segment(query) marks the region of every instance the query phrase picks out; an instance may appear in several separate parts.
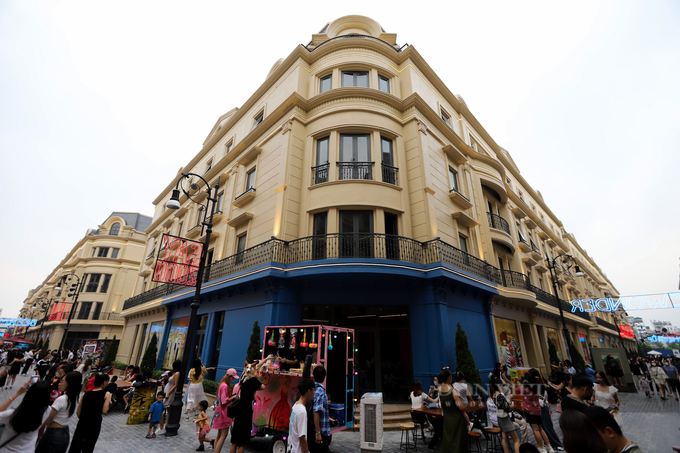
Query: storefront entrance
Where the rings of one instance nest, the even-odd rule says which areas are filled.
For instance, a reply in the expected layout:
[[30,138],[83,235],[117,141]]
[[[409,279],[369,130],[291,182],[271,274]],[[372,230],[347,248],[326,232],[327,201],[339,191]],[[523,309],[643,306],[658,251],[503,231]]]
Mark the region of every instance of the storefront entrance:
[[306,305],[302,307],[303,324],[328,324],[355,329],[357,339],[355,347],[356,370],[357,374],[355,383],[357,398],[367,392],[382,392],[384,401],[406,403],[412,389],[413,375],[410,332],[408,313],[408,306],[334,306]]

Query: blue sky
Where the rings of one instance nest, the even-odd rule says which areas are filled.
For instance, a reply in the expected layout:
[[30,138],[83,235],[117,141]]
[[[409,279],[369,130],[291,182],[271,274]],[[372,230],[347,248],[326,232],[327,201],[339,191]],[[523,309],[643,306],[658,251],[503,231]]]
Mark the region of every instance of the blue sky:
[[[38,285],[84,234],[116,210],[152,214],[151,202],[200,147],[219,115],[239,105],[262,83],[273,63],[310,39],[327,22],[346,14],[362,14],[378,20],[386,31],[398,33],[398,42],[413,44],[454,93],[459,93],[496,142],[508,150],[527,179],[610,278],[621,294],[657,293],[678,290],[680,245],[677,170],[680,166],[680,83],[680,2],[452,2],[404,3],[405,9],[348,1],[313,9],[307,2],[259,2],[253,6],[228,2],[37,2],[0,1],[0,181],[4,259],[0,266],[0,298],[5,316],[16,314],[29,289]],[[680,325],[680,312],[669,311],[642,317],[665,317]]]

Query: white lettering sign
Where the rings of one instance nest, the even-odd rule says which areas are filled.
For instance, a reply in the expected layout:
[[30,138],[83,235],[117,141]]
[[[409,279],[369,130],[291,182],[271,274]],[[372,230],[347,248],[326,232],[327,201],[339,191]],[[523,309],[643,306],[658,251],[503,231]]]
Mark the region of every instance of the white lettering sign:
[[620,307],[626,310],[664,309],[680,307],[680,292],[667,293],[637,296],[624,296],[617,299],[612,298],[586,299],[576,299],[571,301],[572,308],[571,313],[578,311],[583,312],[593,312],[597,311],[606,312],[616,312]]

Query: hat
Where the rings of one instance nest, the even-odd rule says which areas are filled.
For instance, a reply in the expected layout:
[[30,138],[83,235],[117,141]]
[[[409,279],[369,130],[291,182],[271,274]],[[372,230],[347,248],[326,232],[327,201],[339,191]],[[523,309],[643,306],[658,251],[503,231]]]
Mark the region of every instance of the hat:
[[240,378],[239,377],[236,370],[233,368],[231,368],[227,370],[226,374],[235,378],[236,379]]

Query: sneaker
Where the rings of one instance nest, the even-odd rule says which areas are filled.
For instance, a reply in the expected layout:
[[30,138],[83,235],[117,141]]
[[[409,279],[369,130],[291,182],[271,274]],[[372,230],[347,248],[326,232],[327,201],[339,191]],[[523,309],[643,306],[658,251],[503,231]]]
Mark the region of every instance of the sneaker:
[[148,433],[146,436],[146,439],[150,439],[151,437],[150,433],[149,435]]
[[156,434],[161,435],[165,434],[166,432],[166,430],[164,429],[160,429],[156,431]]
[[204,451],[204,445],[201,444],[195,451]]

